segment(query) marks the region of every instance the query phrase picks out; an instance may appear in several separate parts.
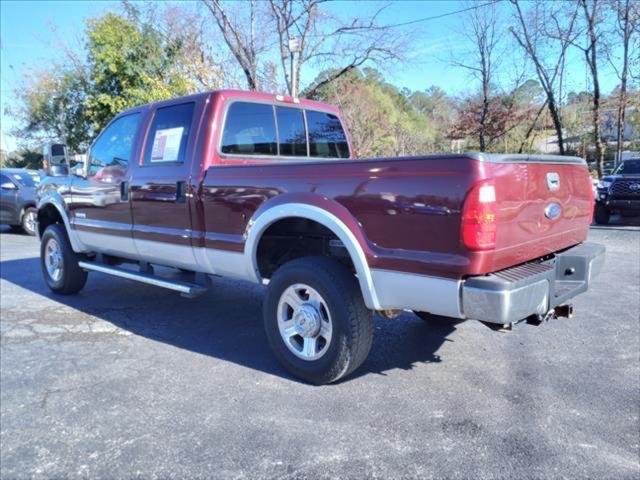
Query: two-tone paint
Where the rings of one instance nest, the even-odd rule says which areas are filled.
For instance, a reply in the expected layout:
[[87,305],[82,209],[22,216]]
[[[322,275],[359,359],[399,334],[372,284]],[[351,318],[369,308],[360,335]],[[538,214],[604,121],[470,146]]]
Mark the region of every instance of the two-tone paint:
[[[370,159],[321,159],[305,157],[262,157],[221,154],[220,145],[227,107],[236,100],[258,102],[330,112],[342,119],[340,111],[330,106],[305,100],[293,102],[272,95],[220,90],[138,107],[120,115],[138,112],[143,116],[135,142],[135,155],[126,171],[108,179],[70,177],[65,199],[49,196],[51,203],[62,207],[76,251],[97,251],[134,259],[262,282],[255,255],[262,234],[273,222],[292,217],[309,218],[329,228],[344,244],[353,262],[367,306],[375,310],[405,308],[464,318],[459,291],[466,276],[492,272],[567,248],[586,240],[592,205],[591,188],[584,162],[579,159],[493,156],[466,154]],[[195,106],[184,164],[168,166],[144,166],[142,159],[151,122],[157,108],[193,101]],[[489,179],[494,183],[497,197],[499,226],[496,248],[488,251],[467,251],[460,239],[461,213],[466,195],[476,182]],[[560,213],[553,220],[544,215],[549,202],[559,205]],[[556,174],[560,181],[558,188],[551,192],[547,184],[547,175]],[[185,196],[177,196],[182,187]]]

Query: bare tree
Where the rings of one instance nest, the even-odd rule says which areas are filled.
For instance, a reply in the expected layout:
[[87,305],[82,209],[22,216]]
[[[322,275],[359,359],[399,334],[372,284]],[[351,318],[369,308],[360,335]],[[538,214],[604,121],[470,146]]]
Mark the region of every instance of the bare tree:
[[596,26],[602,19],[601,4],[596,0],[578,0],[583,12],[585,24],[585,31],[587,38],[586,46],[582,47],[576,44],[584,53],[586,63],[589,68],[591,74],[593,87],[593,99],[592,112],[594,141],[596,149],[597,172],[600,179],[603,174],[604,158],[606,149],[602,140],[600,116],[601,97],[598,67],[598,53],[600,49],[601,33]]
[[170,41],[180,46],[179,54],[181,58],[179,65],[186,77],[190,79],[198,90],[210,90],[239,85],[239,80],[231,69],[225,68],[228,63],[230,54],[221,48],[220,42],[212,42],[210,31],[207,27],[209,17],[203,17],[197,9],[187,5],[166,4],[155,27]]
[[[299,91],[300,73],[305,64],[314,63],[324,66],[338,66],[332,72],[307,91],[307,96],[312,97],[321,87],[369,61],[381,66],[386,62],[400,59],[400,45],[404,37],[400,32],[391,33],[390,27],[378,24],[378,18],[384,7],[380,8],[370,17],[357,17],[344,21],[321,11],[320,6],[327,0],[270,0],[270,5],[275,22],[278,38],[278,48],[283,75],[290,94]],[[293,58],[289,42],[290,37],[297,37],[299,53],[296,61],[288,63],[287,60]],[[295,79],[294,86],[291,79]]]
[[[565,151],[564,139],[560,111],[560,100],[556,93],[557,84],[561,81],[564,62],[568,48],[573,43],[578,12],[578,4],[570,11],[564,22],[559,17],[564,14],[556,10],[551,10],[548,15],[539,15],[539,9],[545,10],[549,7],[553,9],[555,5],[538,1],[535,6],[536,12],[531,21],[527,21],[521,8],[519,0],[510,0],[515,8],[518,27],[511,27],[510,30],[516,41],[525,52],[534,65],[536,73],[547,98],[547,106],[557,135],[560,154],[564,155]],[[555,54],[544,51],[543,43],[550,38],[558,40],[558,45]]]
[[[391,33],[391,28],[380,24],[378,20],[382,8],[369,17],[357,17],[346,20],[332,16],[319,7],[328,0],[271,0],[267,3],[254,1],[235,4],[237,14],[234,18],[220,0],[203,0],[206,6],[213,16],[226,44],[245,74],[249,88],[253,90],[259,88],[261,68],[272,75],[271,54],[277,52],[278,64],[289,93],[298,92],[303,66],[312,63],[321,68],[332,67],[332,71],[305,92],[310,98],[324,85],[367,62],[387,66],[389,61],[401,59],[400,46],[406,37],[400,32]],[[297,38],[298,52],[294,61],[289,40],[293,37]]]
[[623,149],[626,118],[626,109],[628,102],[627,94],[630,58],[631,42],[632,36],[639,34],[638,29],[640,25],[640,6],[637,1],[631,0],[612,0],[610,4],[616,16],[616,22],[617,32],[622,43],[622,53],[621,66],[617,65],[612,56],[608,54],[609,61],[620,80],[620,87],[618,97],[617,113],[616,152],[616,160],[620,161]]
[[537,111],[530,125],[521,141],[518,151],[518,153],[522,153],[527,145],[531,149],[531,141],[532,135],[536,127],[539,118],[544,110],[547,106],[548,99],[546,99]]
[[487,124],[490,120],[491,92],[495,79],[496,67],[494,54],[501,37],[496,30],[498,21],[496,11],[496,3],[492,3],[489,7],[469,9],[464,22],[463,34],[475,48],[473,61],[467,62],[452,60],[454,65],[471,71],[481,82],[481,105],[480,114],[477,118],[478,124],[476,128],[479,142],[479,148],[483,153],[486,149],[488,141],[487,134]]
[[258,64],[258,57],[266,48],[263,35],[257,35],[256,28],[256,19],[259,5],[256,0],[249,0],[248,5],[248,17],[241,20],[234,19],[226,10],[220,0],[203,0],[204,4],[211,13],[214,18],[227,46],[237,61],[245,75],[248,88],[253,91],[259,89]]

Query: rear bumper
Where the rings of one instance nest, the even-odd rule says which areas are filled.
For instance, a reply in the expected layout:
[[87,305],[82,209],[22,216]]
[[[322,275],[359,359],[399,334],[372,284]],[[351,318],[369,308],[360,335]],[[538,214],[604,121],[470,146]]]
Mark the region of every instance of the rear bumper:
[[467,278],[462,285],[462,311],[464,317],[493,323],[504,324],[515,322],[536,314],[544,315],[552,309],[588,289],[592,279],[599,273],[604,263],[605,249],[601,244],[584,243],[554,255],[552,259],[538,263],[529,263],[484,276]]

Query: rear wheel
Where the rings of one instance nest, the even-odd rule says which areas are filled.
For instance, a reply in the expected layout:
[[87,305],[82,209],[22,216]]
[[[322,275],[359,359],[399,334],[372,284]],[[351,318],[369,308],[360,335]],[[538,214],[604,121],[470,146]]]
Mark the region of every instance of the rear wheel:
[[76,293],[84,287],[87,279],[87,272],[81,269],[78,264],[79,256],[73,251],[65,230],[63,226],[59,224],[52,224],[46,228],[41,240],[41,267],[46,283],[53,292],[63,294],[71,294]]
[[594,217],[596,224],[608,224],[610,217],[610,213],[607,207],[597,203],[595,206]]
[[29,235],[35,236],[36,232],[37,211],[34,207],[29,207],[24,211],[21,221],[21,225],[24,232]]
[[341,263],[325,257],[306,257],[289,262],[276,271],[270,282],[264,306],[264,319],[267,338],[274,353],[283,366],[295,376],[315,384],[324,384],[333,382],[351,373],[363,363],[371,347],[373,332],[372,314],[365,306],[356,277]]

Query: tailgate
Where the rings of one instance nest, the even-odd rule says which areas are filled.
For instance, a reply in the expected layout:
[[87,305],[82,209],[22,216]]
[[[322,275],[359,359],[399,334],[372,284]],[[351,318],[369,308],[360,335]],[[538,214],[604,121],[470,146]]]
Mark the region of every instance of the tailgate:
[[485,162],[485,175],[494,180],[497,205],[497,219],[496,246],[491,267],[494,271],[528,261],[572,246],[586,240],[591,219],[593,201],[592,186],[587,166],[583,159],[572,157],[538,156],[493,156],[493,162]]

